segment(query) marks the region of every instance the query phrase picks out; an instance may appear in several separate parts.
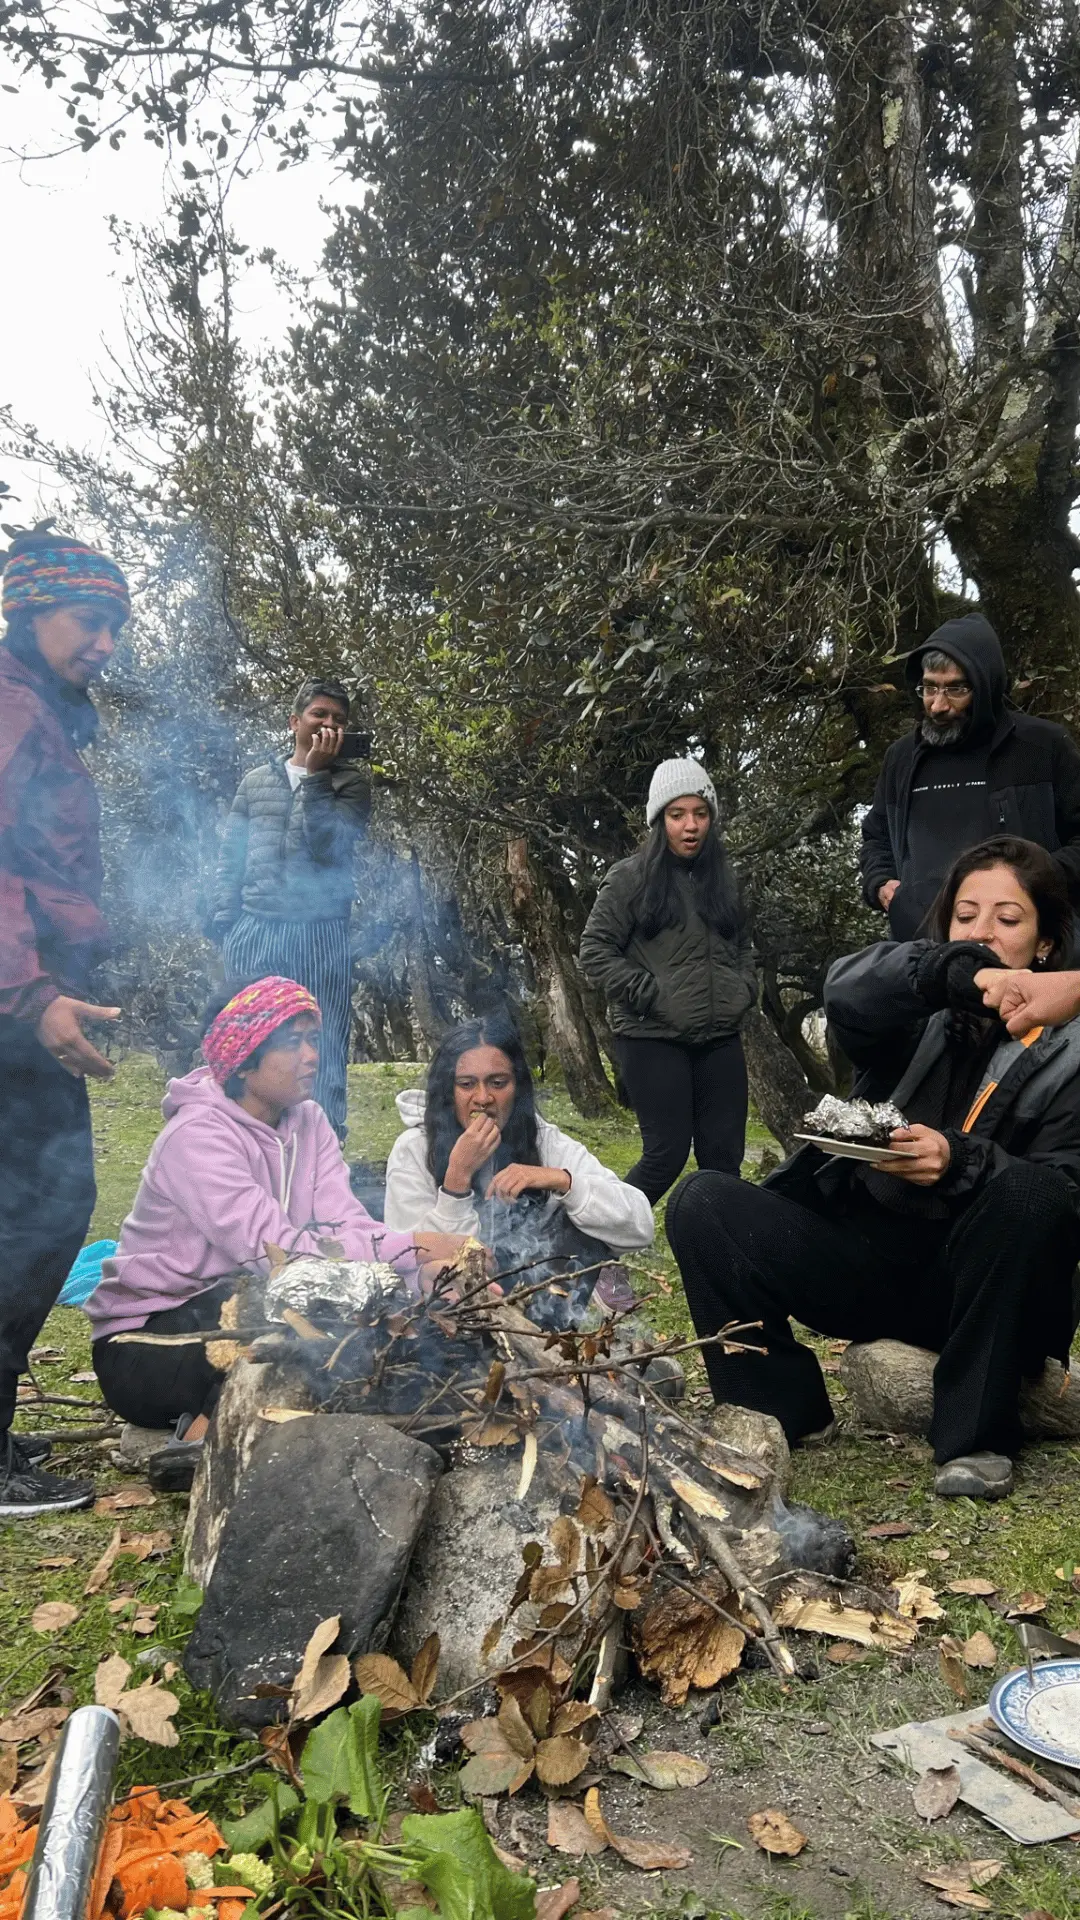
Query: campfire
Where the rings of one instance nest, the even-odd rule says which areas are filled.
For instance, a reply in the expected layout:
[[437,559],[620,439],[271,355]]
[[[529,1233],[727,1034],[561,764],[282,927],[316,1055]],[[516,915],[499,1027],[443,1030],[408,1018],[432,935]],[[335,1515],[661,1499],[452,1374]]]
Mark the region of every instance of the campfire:
[[[340,1618],[340,1649],[352,1659],[393,1645],[408,1662],[435,1628],[443,1641],[441,1705],[492,1678],[523,1698],[542,1680],[556,1706],[575,1691],[606,1707],[631,1655],[671,1702],[715,1683],[749,1657],[791,1676],[795,1663],[774,1618],[777,1587],[798,1568],[845,1575],[853,1549],[844,1528],[808,1510],[786,1506],[764,1458],[724,1443],[663,1398],[646,1373],[652,1359],[683,1355],[704,1342],[632,1341],[613,1315],[588,1332],[549,1330],[531,1321],[528,1273],[502,1276],[503,1296],[489,1285],[483,1248],[473,1246],[418,1300],[389,1268],[342,1261],[331,1246],[323,1259],[274,1256],[268,1279],[245,1278],[208,1341],[212,1357],[229,1371],[193,1492],[186,1542],[188,1572],[207,1592],[185,1662],[193,1681],[213,1687],[223,1711],[238,1724],[260,1727],[277,1718],[311,1632],[329,1617]],[[730,1326],[714,1337],[729,1347],[754,1343],[756,1329]]]

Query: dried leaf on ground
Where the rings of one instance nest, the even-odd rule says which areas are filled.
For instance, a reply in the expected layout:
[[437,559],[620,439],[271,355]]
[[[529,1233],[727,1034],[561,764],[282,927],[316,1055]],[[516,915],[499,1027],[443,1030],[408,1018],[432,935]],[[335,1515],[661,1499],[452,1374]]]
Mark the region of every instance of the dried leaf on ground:
[[896,1610],[902,1618],[918,1622],[942,1618],[945,1610],[936,1600],[933,1589],[925,1584],[926,1568],[919,1568],[910,1572],[895,1584]]
[[615,1505],[593,1475],[587,1475],[583,1481],[576,1518],[586,1532],[598,1534],[604,1532],[615,1519]]
[[[1002,1871],[1004,1863],[998,1860],[988,1859],[955,1863],[939,1869],[920,1872],[919,1879],[934,1890],[942,1904],[984,1911],[990,1910],[994,1903],[984,1895],[975,1890],[991,1881]],[[1042,1916],[1026,1915],[1023,1920],[1042,1920]],[[1044,1920],[1053,1920],[1053,1916],[1046,1915]]]
[[12,1798],[17,1806],[33,1810],[40,1810],[44,1803],[50,1784],[56,1758],[56,1751],[52,1751],[38,1769],[12,1789]]
[[951,1594],[988,1598],[997,1592],[997,1587],[992,1581],[980,1576],[971,1576],[949,1582],[948,1590]]
[[742,1629],[719,1616],[710,1600],[737,1617],[737,1599],[718,1575],[705,1575],[693,1593],[684,1588],[671,1588],[632,1624],[633,1647],[643,1674],[660,1682],[664,1704],[678,1706],[685,1702],[691,1687],[708,1690],[739,1666],[747,1639]]
[[13,1745],[2,1745],[0,1749],[0,1798],[10,1793],[17,1780],[19,1767],[17,1746]]
[[785,1595],[772,1610],[776,1625],[853,1641],[863,1646],[893,1650],[909,1647],[917,1636],[916,1622],[900,1618],[884,1609],[879,1615],[866,1609],[834,1604],[828,1599],[807,1599],[796,1592]]
[[927,1555],[928,1559],[938,1562],[947,1562],[951,1557],[951,1550],[947,1547],[944,1546],[930,1549]]
[[366,1654],[353,1661],[352,1670],[364,1694],[373,1694],[381,1701],[384,1719],[389,1720],[416,1709],[422,1702],[410,1678],[396,1660],[385,1654]]
[[653,1751],[638,1753],[625,1753],[617,1755],[609,1761],[610,1769],[624,1774],[656,1789],[666,1790],[699,1786],[708,1778],[710,1770],[706,1762],[677,1751]]
[[970,1687],[964,1663],[962,1643],[953,1635],[944,1635],[938,1642],[940,1675],[957,1698],[965,1705],[970,1701]]
[[799,1854],[807,1844],[807,1838],[781,1809],[767,1808],[750,1815],[747,1822],[748,1829],[757,1846],[767,1854],[793,1857]]
[[35,1563],[35,1571],[56,1571],[69,1569],[77,1564],[76,1556],[67,1555],[44,1558]]
[[132,1671],[130,1664],[115,1652],[103,1660],[95,1671],[94,1686],[95,1703],[115,1710]]
[[524,1500],[529,1490],[538,1460],[538,1442],[535,1432],[530,1431],[525,1434],[521,1471],[515,1497],[519,1501]]
[[160,1605],[139,1605],[136,1610],[130,1624],[130,1631],[134,1634],[140,1636],[148,1636],[155,1631]]
[[952,1763],[944,1766],[931,1768],[922,1774],[913,1789],[912,1798],[915,1812],[924,1820],[931,1822],[941,1819],[951,1812],[955,1806],[960,1794],[960,1774],[956,1765]]
[[48,1634],[61,1631],[70,1625],[78,1618],[79,1611],[78,1607],[68,1602],[60,1601],[48,1601],[40,1604],[34,1610],[31,1616],[31,1625],[34,1631],[40,1634]]
[[965,1642],[962,1649],[962,1657],[966,1666],[973,1668],[994,1668],[997,1663],[997,1651],[992,1640],[986,1632],[978,1629]]
[[471,1722],[462,1728],[462,1741],[471,1755],[459,1775],[462,1786],[469,1792],[484,1795],[497,1795],[503,1792],[514,1793],[531,1777],[535,1765],[536,1741],[514,1696],[509,1694],[503,1699],[498,1715]]
[[0,1722],[0,1745],[15,1744],[45,1738],[56,1732],[69,1716],[70,1709],[65,1706],[41,1707],[13,1714]]
[[1027,1590],[1006,1606],[1005,1617],[1009,1619],[1018,1618],[1027,1618],[1044,1611],[1048,1604],[1046,1596],[1040,1592]]
[[343,1654],[331,1654],[328,1650],[340,1633],[340,1616],[331,1616],[318,1623],[308,1640],[294,1684],[290,1705],[290,1718],[295,1721],[308,1721],[319,1717],[336,1704],[349,1685],[350,1669],[348,1658]]
[[539,1890],[536,1895],[535,1910],[535,1920],[561,1920],[576,1905],[580,1898],[580,1886],[576,1877],[558,1887]]
[[547,1844],[555,1850],[577,1857],[599,1854],[605,1850],[608,1842],[590,1826],[581,1807],[569,1800],[558,1799],[548,1802]]
[[869,1656],[869,1650],[849,1641],[838,1641],[826,1650],[826,1660],[831,1664],[839,1665],[864,1662]]
[[581,1739],[571,1734],[564,1734],[540,1740],[536,1750],[535,1763],[538,1778],[544,1784],[550,1786],[567,1785],[579,1777],[589,1763],[589,1749]]
[[109,1514],[156,1504],[156,1495],[148,1485],[137,1484],[121,1489],[115,1493],[100,1497],[95,1503],[93,1511],[97,1514]]
[[436,1682],[441,1647],[440,1638],[437,1632],[432,1632],[418,1651],[412,1663],[410,1678],[411,1684],[420,1702],[425,1703],[429,1701]]
[[179,1744],[179,1735],[171,1720],[179,1708],[179,1698],[167,1688],[153,1681],[147,1681],[136,1689],[123,1693],[116,1704],[125,1730],[149,1743],[166,1747],[173,1747]]
[[897,1520],[874,1523],[865,1530],[865,1538],[870,1539],[900,1539],[914,1534],[917,1530],[913,1523]]
[[122,1524],[118,1524],[105,1550],[91,1571],[84,1588],[84,1596],[89,1596],[100,1592],[106,1584],[114,1562],[120,1550],[123,1532]]
[[155,1558],[167,1555],[172,1549],[174,1542],[174,1535],[166,1529],[158,1529],[150,1533],[123,1534],[119,1551],[121,1555],[129,1555],[142,1562],[149,1558]]

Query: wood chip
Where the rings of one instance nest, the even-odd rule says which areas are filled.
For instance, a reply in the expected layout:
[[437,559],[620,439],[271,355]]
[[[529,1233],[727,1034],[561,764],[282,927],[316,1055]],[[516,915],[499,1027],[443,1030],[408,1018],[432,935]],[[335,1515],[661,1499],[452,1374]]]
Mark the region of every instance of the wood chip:
[[783,1597],[772,1611],[776,1625],[853,1641],[863,1646],[892,1650],[906,1648],[918,1637],[915,1621],[899,1618],[885,1611],[877,1615],[865,1609],[834,1605],[828,1599],[806,1599],[795,1593]]

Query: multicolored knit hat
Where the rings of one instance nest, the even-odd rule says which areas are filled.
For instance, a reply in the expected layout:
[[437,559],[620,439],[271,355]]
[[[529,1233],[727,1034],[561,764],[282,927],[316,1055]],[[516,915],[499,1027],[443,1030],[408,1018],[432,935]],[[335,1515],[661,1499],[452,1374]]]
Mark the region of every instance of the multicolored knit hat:
[[321,1012],[315,997],[296,981],[280,976],[267,976],[238,991],[216,1017],[202,1040],[203,1055],[215,1081],[223,1085],[264,1041],[290,1019],[301,1013],[314,1014],[321,1021]]
[[60,535],[34,533],[16,537],[4,561],[0,609],[6,621],[21,610],[36,611],[60,603],[86,600],[103,601],[120,610],[122,619],[128,619],[132,608],[127,580],[115,561],[76,539]]

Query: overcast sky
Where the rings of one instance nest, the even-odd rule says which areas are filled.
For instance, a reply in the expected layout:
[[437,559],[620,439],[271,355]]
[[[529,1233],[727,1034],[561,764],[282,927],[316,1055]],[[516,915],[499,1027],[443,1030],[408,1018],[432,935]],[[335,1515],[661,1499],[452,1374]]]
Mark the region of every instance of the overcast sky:
[[[107,445],[107,427],[93,403],[94,386],[107,380],[108,352],[123,353],[123,282],[128,266],[114,248],[108,216],[141,226],[160,221],[170,192],[169,161],[134,125],[117,153],[103,143],[87,155],[72,152],[28,162],[18,157],[25,152],[54,151],[63,144],[67,123],[57,96],[33,81],[0,97],[0,230],[4,237],[4,293],[0,303],[0,402],[54,441],[99,451]],[[339,182],[326,162],[318,160],[278,173],[274,151],[267,149],[265,163],[229,190],[229,214],[233,228],[257,250],[271,245],[292,266],[307,274],[316,269],[326,222],[318,203],[356,198],[357,186]],[[244,280],[238,300],[238,322],[247,345],[280,338],[288,319],[288,305],[267,270],[259,268]],[[0,473],[21,497],[9,517],[25,525],[57,499],[55,485],[47,474],[27,471],[4,459]],[[0,65],[0,82],[15,78]]]

